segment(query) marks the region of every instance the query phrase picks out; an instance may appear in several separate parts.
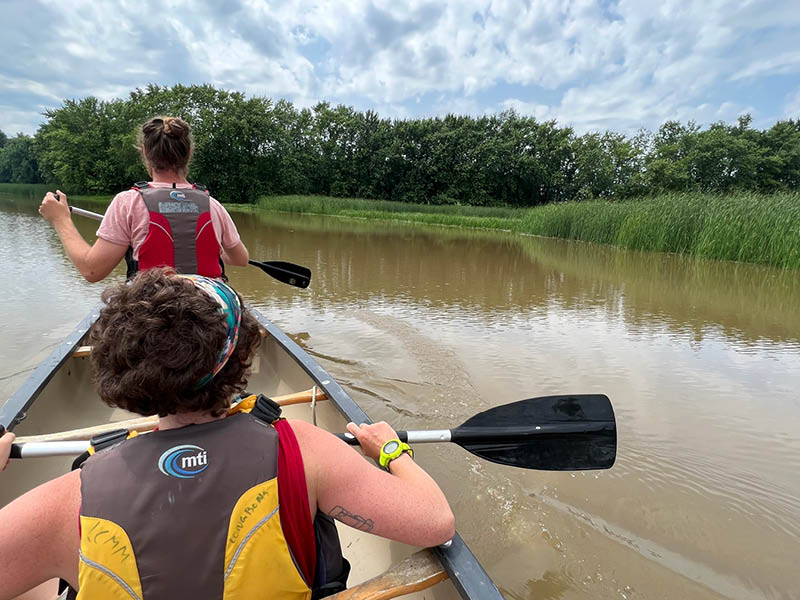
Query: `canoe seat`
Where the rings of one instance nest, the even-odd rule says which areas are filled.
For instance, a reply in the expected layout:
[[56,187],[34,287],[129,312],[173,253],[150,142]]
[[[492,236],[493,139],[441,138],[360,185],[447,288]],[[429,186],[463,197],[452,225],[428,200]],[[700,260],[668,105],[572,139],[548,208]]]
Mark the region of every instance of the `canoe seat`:
[[447,574],[431,550],[424,549],[393,565],[383,573],[358,585],[328,597],[331,600],[386,600],[426,589],[448,578]]
[[78,358],[81,357],[86,357],[90,355],[92,351],[92,346],[79,346],[72,352],[72,357]]

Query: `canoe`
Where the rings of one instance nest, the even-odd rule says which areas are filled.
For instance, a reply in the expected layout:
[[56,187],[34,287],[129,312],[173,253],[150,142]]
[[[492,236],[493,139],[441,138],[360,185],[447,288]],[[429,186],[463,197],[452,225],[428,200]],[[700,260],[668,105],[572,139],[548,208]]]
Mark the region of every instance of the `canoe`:
[[[427,550],[408,546],[337,524],[344,554],[352,566],[348,590],[330,598],[368,598],[374,600],[397,597],[434,600],[466,599],[501,600],[502,596],[480,563],[457,533],[449,544]],[[0,407],[0,423],[20,436],[43,434],[53,429],[70,430],[92,423],[127,420],[135,415],[106,407],[94,392],[86,334],[98,316],[99,306],[39,365],[14,395]],[[343,432],[347,421],[371,422],[365,412],[319,364],[281,330],[256,310],[250,309],[263,328],[264,341],[254,362],[247,391],[275,397],[313,390],[314,401],[284,406],[283,413],[285,417],[310,421],[331,432]],[[18,495],[37,484],[68,471],[72,458],[52,457],[14,465],[4,476],[11,480],[10,489],[4,481],[4,493]],[[316,401],[321,392],[328,400]],[[0,496],[0,506],[10,498]]]

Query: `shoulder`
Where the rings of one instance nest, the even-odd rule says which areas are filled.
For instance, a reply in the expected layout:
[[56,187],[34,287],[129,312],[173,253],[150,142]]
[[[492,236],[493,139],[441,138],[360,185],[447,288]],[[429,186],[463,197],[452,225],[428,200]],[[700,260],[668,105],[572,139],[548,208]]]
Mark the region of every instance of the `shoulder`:
[[317,465],[324,464],[344,448],[348,449],[340,440],[330,433],[316,426],[301,420],[287,419],[286,421],[294,434],[304,462],[308,467],[313,469]]
[[307,471],[311,474],[313,479],[326,480],[333,474],[349,469],[358,472],[362,467],[372,467],[357,450],[344,442],[336,436],[325,430],[304,421],[296,420],[287,420],[294,433]]
[[80,470],[74,470],[41,486],[43,493],[47,495],[48,501],[53,503],[53,506],[66,506],[68,512],[73,516],[69,508],[79,509],[81,501],[81,487]]
[[328,432],[303,420],[287,419],[286,422],[291,428],[302,450],[304,445],[314,445],[320,443],[332,443],[330,442],[340,443],[340,440]]
[[81,503],[81,486],[80,471],[76,470],[40,485],[22,496],[9,505],[13,513],[37,515],[35,521],[45,528],[52,528],[61,530],[77,523],[77,516]]
[[227,213],[227,211],[220,201],[219,201],[212,196],[209,196],[209,200],[211,209],[225,213]]
[[139,203],[138,201],[141,199],[141,193],[135,189],[129,189],[118,193],[114,197],[108,209],[115,209],[120,210],[125,209],[129,209]]

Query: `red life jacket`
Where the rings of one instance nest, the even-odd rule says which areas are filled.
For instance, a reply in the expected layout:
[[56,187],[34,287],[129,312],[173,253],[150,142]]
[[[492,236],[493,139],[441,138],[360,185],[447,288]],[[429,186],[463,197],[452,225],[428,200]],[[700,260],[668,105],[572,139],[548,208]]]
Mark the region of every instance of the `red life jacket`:
[[222,275],[220,263],[220,246],[214,230],[211,218],[209,193],[203,186],[195,185],[190,189],[175,188],[150,187],[147,182],[138,182],[131,188],[140,192],[148,210],[150,221],[148,233],[139,251],[138,268],[142,270],[162,266],[173,267],[178,273],[195,274],[216,278]]

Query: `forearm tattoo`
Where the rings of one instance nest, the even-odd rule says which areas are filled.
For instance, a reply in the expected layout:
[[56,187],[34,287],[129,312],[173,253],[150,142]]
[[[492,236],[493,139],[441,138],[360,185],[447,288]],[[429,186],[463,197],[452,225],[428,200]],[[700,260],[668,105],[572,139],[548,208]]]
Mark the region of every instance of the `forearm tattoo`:
[[355,515],[351,513],[342,506],[337,505],[328,513],[332,518],[336,519],[349,526],[362,531],[369,532],[374,528],[374,523],[372,519],[368,519],[359,515]]

